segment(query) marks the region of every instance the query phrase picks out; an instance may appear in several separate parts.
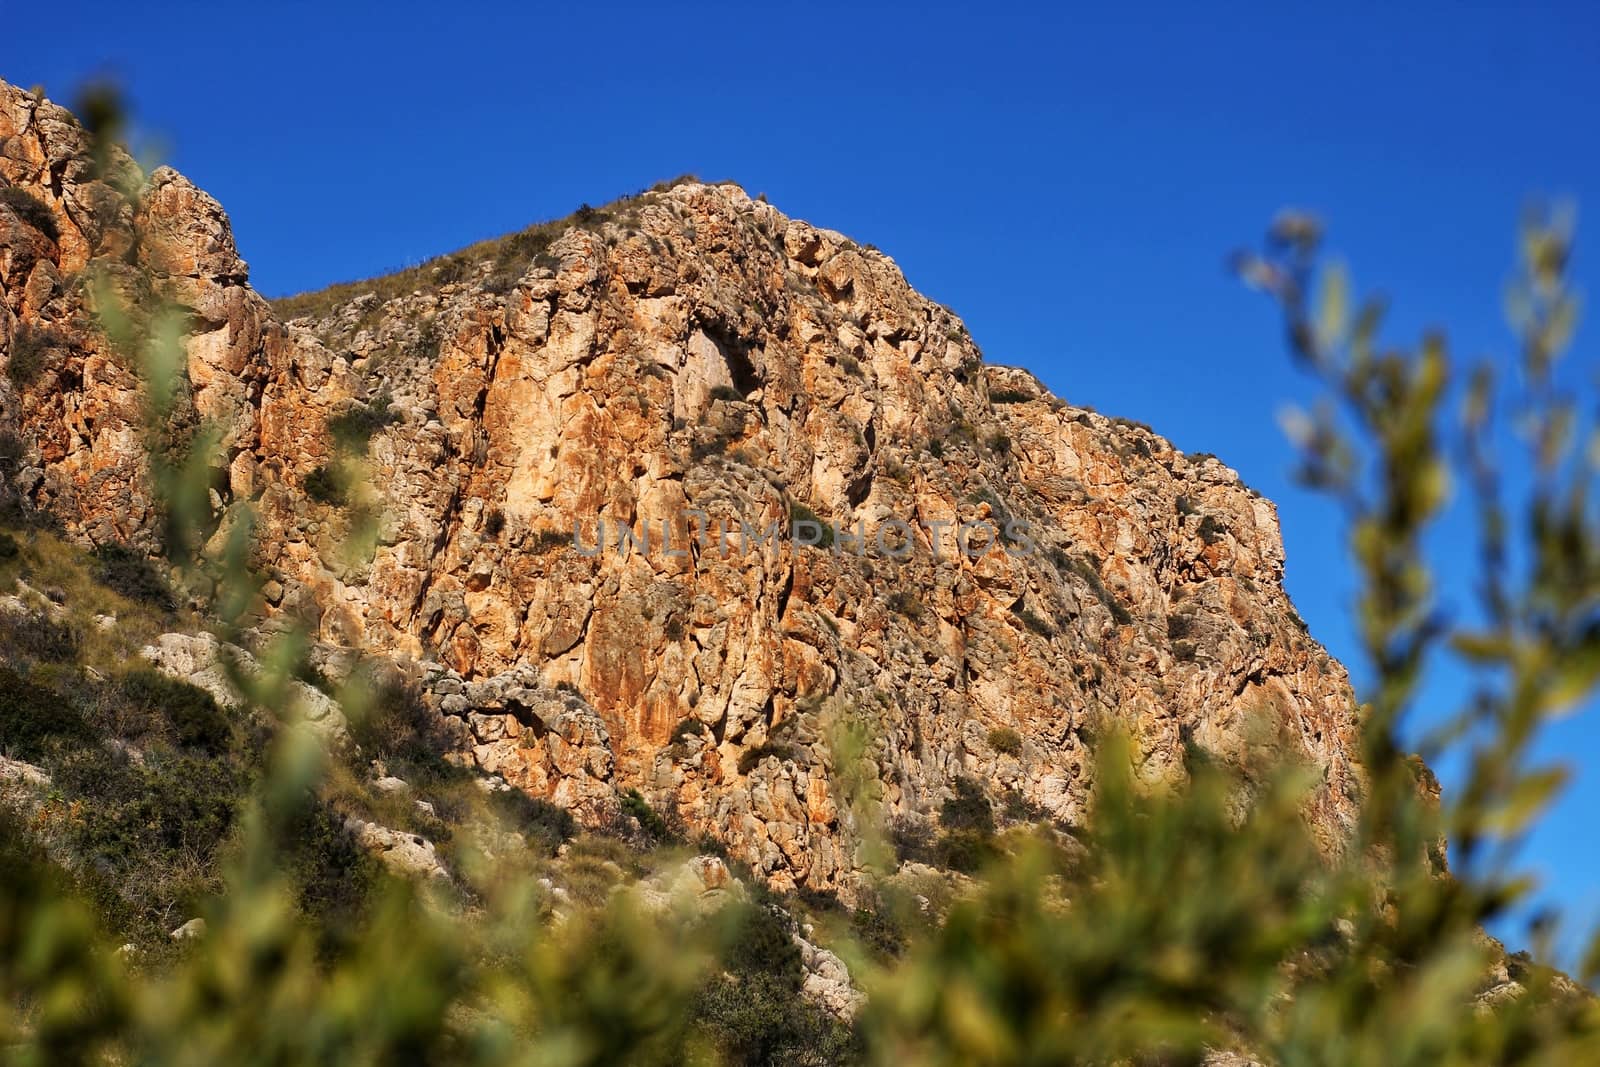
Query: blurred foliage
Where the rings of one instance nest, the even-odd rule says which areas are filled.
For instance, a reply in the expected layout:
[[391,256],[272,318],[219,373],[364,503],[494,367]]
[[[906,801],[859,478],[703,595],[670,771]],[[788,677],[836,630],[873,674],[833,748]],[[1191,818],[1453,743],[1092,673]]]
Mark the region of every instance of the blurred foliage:
[[[1480,930],[1528,893],[1509,863],[1513,848],[1562,781],[1557,768],[1531,765],[1530,746],[1543,722],[1591,697],[1600,674],[1600,540],[1590,482],[1600,456],[1592,418],[1556,370],[1575,326],[1567,215],[1530,215],[1508,304],[1520,344],[1519,375],[1506,386],[1488,363],[1457,374],[1440,335],[1406,349],[1380,343],[1381,303],[1352,304],[1342,270],[1320,268],[1320,228],[1300,215],[1278,220],[1263,251],[1239,257],[1240,272],[1280,302],[1294,355],[1327,387],[1327,404],[1289,421],[1307,477],[1347,508],[1369,685],[1362,710],[1361,816],[1341,848],[1319,847],[1305,816],[1319,778],[1312,767],[1252,768],[1248,782],[1216,760],[1192,759],[1184,786],[1156,793],[1135,783],[1127,742],[1108,730],[1098,738],[1094,816],[1081,840],[1046,824],[1001,829],[981,789],[963,779],[939,815],[945,862],[973,873],[940,899],[905,888],[893,858],[871,713],[829,705],[830,770],[866,877],[859,907],[775,897],[759,885],[717,912],[651,903],[612,877],[639,863],[620,842],[574,837],[572,822],[535,804],[485,803],[552,851],[566,844],[571,898],[557,922],[549,881],[466,840],[451,842],[459,886],[417,885],[380,874],[342,831],[339,805],[371,802],[339,791],[354,769],[290,711],[307,640],[291,630],[260,651],[261,670],[231,677],[246,709],[223,718],[213,702],[132,671],[111,682],[118,711],[89,713],[61,693],[94,680],[50,662],[60,634],[14,636],[23,657],[0,673],[0,728],[12,753],[46,762],[64,790],[100,798],[63,830],[74,860],[20,813],[0,821],[0,1055],[14,1064],[660,1064],[725,1062],[934,1064],[1195,1063],[1226,1051],[1277,1064],[1583,1063],[1600,1061],[1600,1012],[1586,990],[1524,957],[1506,957]],[[168,511],[167,552],[226,640],[240,639],[260,583],[245,564],[253,520],[242,502],[215,513],[207,491],[222,435],[188,419],[179,322],[160,309],[137,323],[103,290],[98,311],[121,350],[141,353],[154,481]],[[443,761],[410,695],[354,676],[338,689],[359,751],[449,795],[460,774]],[[1457,656],[1479,682],[1467,707],[1421,746],[1426,759],[1464,745],[1471,768],[1459,795],[1436,803],[1424,765],[1399,743],[1430,662]],[[1425,546],[1457,483],[1467,486],[1481,543],[1481,609],[1463,621],[1441,612]],[[158,952],[113,951],[117,904],[95,886],[129,884],[127,869],[166,886],[158,897],[204,916],[206,933]],[[870,996],[852,1026],[805,1002],[795,915],[812,910],[838,932],[833,944]],[[101,576],[131,598],[158,600],[148,576],[120,560]],[[674,848],[669,824],[635,793],[623,801],[648,836]],[[103,736],[145,738],[144,761],[113,758]],[[1496,456],[1519,447],[1521,482],[1509,489]],[[116,129],[115,109],[95,111],[95,128]],[[1457,869],[1441,865],[1446,834]]]

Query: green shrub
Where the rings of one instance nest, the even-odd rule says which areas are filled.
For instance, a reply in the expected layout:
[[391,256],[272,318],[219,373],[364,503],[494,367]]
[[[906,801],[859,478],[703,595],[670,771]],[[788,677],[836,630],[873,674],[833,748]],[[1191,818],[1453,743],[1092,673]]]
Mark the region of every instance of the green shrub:
[[5,612],[0,614],[0,649],[11,658],[19,657],[42,662],[63,663],[74,661],[78,655],[81,643],[79,634],[68,622],[55,620],[45,614],[16,614]]
[[1041,806],[1029,800],[1018,789],[1009,789],[1004,798],[1003,811],[1005,818],[1010,821],[1035,823],[1044,821],[1049,813]]
[[177,745],[214,755],[222,755],[230,748],[233,732],[229,718],[209,692],[151,669],[141,668],[125,674],[119,682],[120,695],[136,710],[161,717],[170,725]]
[[995,855],[993,836],[976,830],[963,829],[944,832],[940,835],[935,850],[937,866],[967,874],[976,874],[987,861]]
[[148,859],[151,850],[194,849],[206,856],[226,839],[247,781],[228,761],[184,753],[149,752],[138,766],[121,754],[96,751],[77,754],[58,768],[56,784],[85,802],[88,812],[84,839],[89,855],[128,861]]
[[72,800],[75,817],[69,825],[73,849],[99,877],[97,905],[119,931],[142,939],[161,938],[173,924],[172,915],[192,914],[202,899],[218,889],[216,864],[220,848],[232,834],[249,779],[232,762],[151,747],[137,765],[122,753],[99,748],[81,748],[59,761],[53,769],[56,787]]
[[20,545],[16,538],[9,533],[0,531],[0,561],[14,559],[20,554]]
[[54,788],[66,799],[70,815],[63,827],[85,875],[83,887],[108,925],[121,936],[137,942],[166,942],[166,932],[221,889],[220,849],[232,835],[250,778],[236,762],[147,744],[135,762],[126,751],[86,744],[68,751],[53,763]]
[[915,620],[921,619],[925,612],[922,602],[913,594],[906,590],[896,590],[887,597],[886,603],[889,609],[910,619]]
[[12,210],[22,221],[38,231],[54,243],[59,242],[60,236],[58,224],[50,208],[28,191],[16,186],[0,187],[0,204]]
[[799,523],[814,523],[821,530],[817,547],[828,548],[834,543],[835,531],[831,524],[821,519],[815,511],[800,502],[791,502],[789,512],[791,533],[795,533],[795,525]]
[[433,270],[432,280],[435,285],[442,286],[458,283],[470,277],[472,265],[465,256],[447,255],[439,260]]
[[770,756],[775,757],[782,761],[793,761],[797,759],[797,752],[793,746],[781,742],[769,741],[746,750],[740,755],[737,766],[740,775],[748,775],[764,759]]
[[129,599],[143,603],[165,612],[175,611],[177,601],[167,580],[150,559],[124,545],[110,543],[95,547],[93,555],[95,560],[93,576],[99,583]]
[[342,506],[348,502],[348,493],[342,478],[331,466],[324,464],[317,467],[305,478],[304,487],[307,494],[313,501],[330,506]]
[[921,863],[932,864],[937,862],[934,834],[928,826],[919,820],[909,819],[898,819],[891,822],[888,835],[898,863]]
[[355,405],[328,420],[328,432],[340,446],[354,453],[365,453],[373,436],[396,421],[397,415],[389,409],[389,397],[381,397],[370,405]]
[[803,976],[803,963],[800,950],[793,937],[793,921],[769,898],[770,894],[758,886],[755,890],[753,904],[742,911],[736,931],[731,940],[728,961],[737,973],[747,975],[770,975],[795,991],[799,989]]
[[880,905],[872,908],[858,907],[851,912],[850,923],[852,932],[879,960],[892,960],[902,956],[910,940],[907,929],[894,912]]
[[1213,516],[1209,514],[1203,517],[1198,532],[1205,544],[1210,545],[1220,541],[1225,536],[1226,530],[1222,523]]
[[940,824],[947,831],[969,830],[991,836],[995,830],[995,821],[992,806],[981,788],[973,779],[963,776],[956,779],[953,785],[954,795],[944,801],[940,813]]
[[721,956],[722,972],[711,975],[702,986],[691,1009],[695,1028],[709,1038],[725,1062],[756,1064],[828,1064],[852,1062],[860,1055],[859,1043],[849,1030],[800,995],[804,974],[802,958],[794,937],[794,923],[758,884],[754,903],[739,910]]
[[990,401],[994,404],[1008,404],[1028,402],[1036,398],[1027,391],[1008,389],[1002,389],[990,392]]
[[679,721],[672,731],[669,740],[669,744],[679,744],[691,736],[702,736],[709,733],[709,728],[697,718],[689,717]]
[[516,233],[502,239],[494,258],[491,273],[483,284],[487,291],[495,293],[507,293],[530,267],[543,267],[553,271],[559,268],[559,262],[548,250],[557,235],[551,223]]
[[66,750],[94,744],[95,738],[82,714],[75,705],[58,694],[8,666],[0,666],[0,750],[23,761],[39,763]]
[[490,794],[490,804],[501,816],[552,854],[564,843],[572,839],[577,834],[577,824],[570,811],[543,799],[531,797],[519,788],[497,790]]
[[505,512],[497,507],[489,511],[484,524],[484,535],[492,539],[497,539],[505,529],[506,521]]
[[665,842],[672,837],[671,830],[664,818],[654,810],[645,798],[635,789],[630,789],[622,797],[623,810],[634,818],[643,832],[655,842]]
[[720,384],[710,389],[709,398],[715,401],[725,401],[732,402],[745,400],[744,396],[735,387],[725,384]]
[[1016,755],[1020,753],[1022,748],[1022,735],[1016,730],[1009,727],[997,727],[989,730],[987,734],[987,741],[990,748],[997,752],[1008,755]]
[[418,335],[412,347],[413,354],[423,359],[431,361],[438,356],[443,340],[443,334],[436,315],[425,319],[418,328]]
[[1012,441],[1008,434],[998,432],[988,437],[987,444],[990,450],[1001,455],[1007,454],[1011,451]]
[[338,950],[343,944],[356,942],[382,873],[377,860],[354,841],[342,818],[323,801],[308,797],[286,821],[282,843],[282,865],[293,889],[297,909],[314,922],[326,955]]
[[31,323],[19,322],[13,330],[7,367],[7,375],[13,386],[20,391],[33,384],[43,371],[51,351],[63,343],[61,337],[53,328],[37,326]]
[[468,773],[443,758],[453,747],[441,716],[424,704],[414,690],[401,683],[377,686],[370,704],[362,713],[349,716],[349,734],[363,760],[380,759],[387,765],[392,773],[418,784],[457,780]]

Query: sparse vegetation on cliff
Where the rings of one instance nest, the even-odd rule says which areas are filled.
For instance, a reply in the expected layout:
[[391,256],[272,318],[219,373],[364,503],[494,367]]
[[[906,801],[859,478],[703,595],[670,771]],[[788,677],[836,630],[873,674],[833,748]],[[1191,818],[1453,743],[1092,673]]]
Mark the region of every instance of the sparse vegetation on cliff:
[[26,224],[37,230],[52,242],[60,240],[59,228],[49,207],[27,190],[14,186],[0,187],[0,205],[11,210]]

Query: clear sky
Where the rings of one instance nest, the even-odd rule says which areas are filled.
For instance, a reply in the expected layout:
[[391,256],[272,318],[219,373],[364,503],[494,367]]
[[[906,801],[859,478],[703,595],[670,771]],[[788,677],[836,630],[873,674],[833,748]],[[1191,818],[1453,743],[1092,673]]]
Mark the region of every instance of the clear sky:
[[[1531,194],[1561,194],[1600,207],[1600,10],[1585,4],[1384,4],[904,5],[473,4],[29,4],[0,0],[0,77],[69,102],[86,77],[112,74],[165,156],[226,206],[258,289],[275,296],[383,271],[686,173],[738,181],[792,215],[843,231],[894,256],[917,288],[961,313],[990,360],[1029,367],[1066,400],[1148,422],[1185,450],[1215,452],[1281,506],[1291,593],[1315,634],[1353,668],[1348,577],[1335,510],[1295,485],[1275,412],[1309,390],[1285,358],[1272,308],[1227,277],[1223,260],[1287,204],[1320,213],[1359,284],[1392,295],[1396,338],[1443,323],[1464,355],[1508,351],[1500,300],[1519,210]],[[1578,778],[1525,854],[1544,880],[1543,898],[1589,920],[1600,916],[1600,713],[1566,721],[1546,747],[1574,764]],[[1593,324],[1571,358],[1592,371],[1600,324]],[[1433,701],[1447,701],[1455,678],[1436,678]],[[1445,604],[1465,604],[1465,589],[1446,591]]]

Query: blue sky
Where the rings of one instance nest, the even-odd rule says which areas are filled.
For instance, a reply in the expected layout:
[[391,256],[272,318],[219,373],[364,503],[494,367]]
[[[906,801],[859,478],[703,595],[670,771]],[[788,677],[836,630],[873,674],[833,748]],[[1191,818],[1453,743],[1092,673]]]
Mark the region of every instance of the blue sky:
[[[0,76],[68,101],[86,77],[114,75],[166,157],[226,205],[257,287],[271,296],[379,272],[686,173],[737,180],[788,212],[875,244],[897,259],[915,286],[961,313],[991,361],[1028,367],[1067,400],[1148,422],[1186,450],[1215,452],[1281,506],[1291,593],[1317,636],[1353,667],[1348,577],[1335,510],[1295,485],[1275,412],[1311,392],[1285,358],[1273,310],[1223,271],[1228,251],[1255,240],[1277,208],[1293,204],[1321,214],[1358,284],[1394,297],[1394,338],[1443,323],[1461,356],[1508,351],[1499,295],[1511,264],[1516,215],[1531,194],[1555,194],[1600,206],[1600,147],[1592,122],[1600,97],[1600,12],[1584,4],[1050,5],[779,6],[378,4],[369,5],[29,4],[0,0]],[[1589,919],[1600,917],[1600,857],[1591,826],[1600,795],[1600,717],[1591,712],[1563,723],[1546,747],[1574,765],[1577,779],[1524,855],[1544,880],[1543,899]],[[1592,329],[1571,358],[1588,371],[1595,367]],[[1458,680],[1444,675],[1429,693],[1443,707]],[[1445,603],[1466,606],[1467,592],[1446,589]]]

